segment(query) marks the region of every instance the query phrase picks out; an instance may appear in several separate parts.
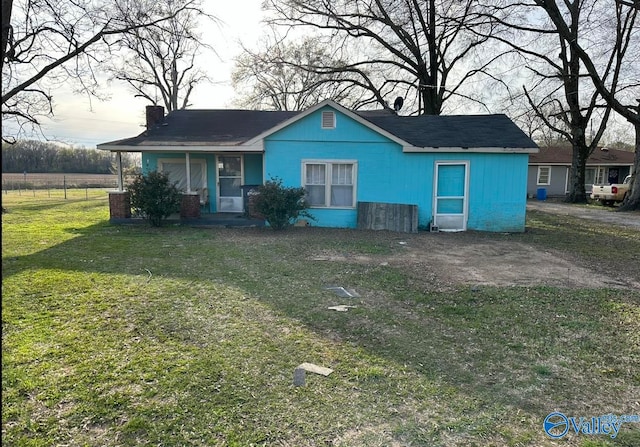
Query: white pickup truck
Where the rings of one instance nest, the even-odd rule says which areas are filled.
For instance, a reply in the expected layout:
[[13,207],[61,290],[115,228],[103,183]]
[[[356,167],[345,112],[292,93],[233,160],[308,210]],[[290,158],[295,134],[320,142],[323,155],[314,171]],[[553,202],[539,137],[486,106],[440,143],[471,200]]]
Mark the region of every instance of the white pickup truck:
[[592,185],[592,192],[589,198],[600,201],[604,206],[613,206],[614,203],[623,201],[630,189],[632,175],[628,175],[624,180],[622,184],[598,185]]

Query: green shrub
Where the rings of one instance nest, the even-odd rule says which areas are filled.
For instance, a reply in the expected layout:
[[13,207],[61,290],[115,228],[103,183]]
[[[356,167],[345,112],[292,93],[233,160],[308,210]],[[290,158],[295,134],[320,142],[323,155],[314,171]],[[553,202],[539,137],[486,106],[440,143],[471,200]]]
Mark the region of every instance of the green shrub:
[[147,219],[152,226],[160,226],[163,220],[172,214],[180,211],[181,195],[175,185],[170,183],[168,174],[152,171],[144,175],[138,173],[128,187],[132,208],[138,213]]
[[306,193],[304,187],[286,187],[282,185],[282,180],[277,178],[273,178],[257,188],[257,193],[253,199],[253,204],[254,210],[261,214],[273,229],[280,230],[292,225],[296,219],[302,216],[307,218],[314,219],[307,211],[308,205],[305,199]]

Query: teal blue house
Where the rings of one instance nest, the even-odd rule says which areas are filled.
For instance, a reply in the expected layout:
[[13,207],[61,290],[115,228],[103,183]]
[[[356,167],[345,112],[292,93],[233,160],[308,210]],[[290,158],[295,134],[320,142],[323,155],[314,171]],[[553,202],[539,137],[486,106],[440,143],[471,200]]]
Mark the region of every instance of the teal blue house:
[[[142,152],[142,171],[160,170],[167,172],[181,190],[197,204],[199,213],[241,213],[246,210],[247,190],[277,176],[288,186],[304,186],[316,226],[356,228],[366,203],[368,212],[389,212],[387,205],[406,206],[418,227],[450,231],[470,230],[504,232],[524,232],[527,189],[528,154],[538,152],[537,146],[506,115],[441,116],[398,116],[394,110],[351,111],[328,99],[302,112],[227,110],[178,110],[164,116],[163,110],[153,106],[147,108],[147,130],[135,137],[102,144],[97,148],[117,152]],[[116,193],[126,194],[122,181]]]

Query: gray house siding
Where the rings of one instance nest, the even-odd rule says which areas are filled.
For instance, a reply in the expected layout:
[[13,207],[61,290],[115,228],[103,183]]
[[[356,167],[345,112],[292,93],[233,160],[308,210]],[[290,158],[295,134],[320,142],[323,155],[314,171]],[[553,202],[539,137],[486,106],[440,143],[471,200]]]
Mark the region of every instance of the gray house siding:
[[[528,198],[536,198],[538,188],[545,188],[547,191],[547,197],[554,197],[565,196],[568,191],[568,174],[570,170],[568,166],[529,165],[528,170],[527,193]],[[587,194],[591,193],[593,183],[605,184],[614,183],[622,183],[625,177],[630,174],[631,170],[630,166],[593,166],[589,165],[586,167],[585,180],[585,190]],[[539,166],[548,166],[551,172],[550,185],[543,185],[537,183],[538,178]],[[597,174],[598,170],[601,173]]]
[[[546,188],[548,197],[565,197],[568,190],[569,181],[568,176],[570,172],[572,157],[572,147],[541,147],[538,153],[532,153],[529,158],[527,189],[527,196],[531,198],[536,197],[538,188]],[[593,151],[586,162],[585,181],[585,190],[587,194],[591,193],[593,184],[604,184],[619,183],[623,181],[625,177],[631,173],[634,160],[634,153],[610,148],[600,148]],[[543,167],[544,173],[542,183],[538,181],[540,167]]]
[[549,184],[538,184],[538,179],[539,165],[529,165],[528,170],[527,195],[531,198],[536,197],[538,188],[545,188],[547,192],[547,196],[564,196],[566,193],[567,168],[564,166],[556,166],[542,165],[545,169],[548,168],[550,173]]

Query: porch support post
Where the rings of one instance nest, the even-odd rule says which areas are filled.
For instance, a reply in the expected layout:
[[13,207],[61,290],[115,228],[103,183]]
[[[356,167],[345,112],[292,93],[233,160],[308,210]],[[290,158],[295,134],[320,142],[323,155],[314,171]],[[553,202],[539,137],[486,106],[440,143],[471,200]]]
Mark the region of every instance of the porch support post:
[[189,194],[191,193],[190,164],[190,154],[191,153],[187,152],[185,153],[186,157],[186,193]]
[[117,151],[119,152],[116,152],[117,156],[116,158],[117,166],[117,182],[118,190],[119,192],[123,192],[124,190],[122,166],[122,161],[121,152]]
[[114,222],[123,219],[127,219],[131,218],[131,211],[130,196],[129,192],[124,190],[122,163],[121,151],[116,151],[117,179],[117,190],[109,191],[110,221]]
[[182,219],[200,218],[200,197],[198,193],[192,191],[191,186],[190,157],[190,153],[185,151],[186,173],[186,192],[182,194],[182,199],[181,204],[180,215]]

